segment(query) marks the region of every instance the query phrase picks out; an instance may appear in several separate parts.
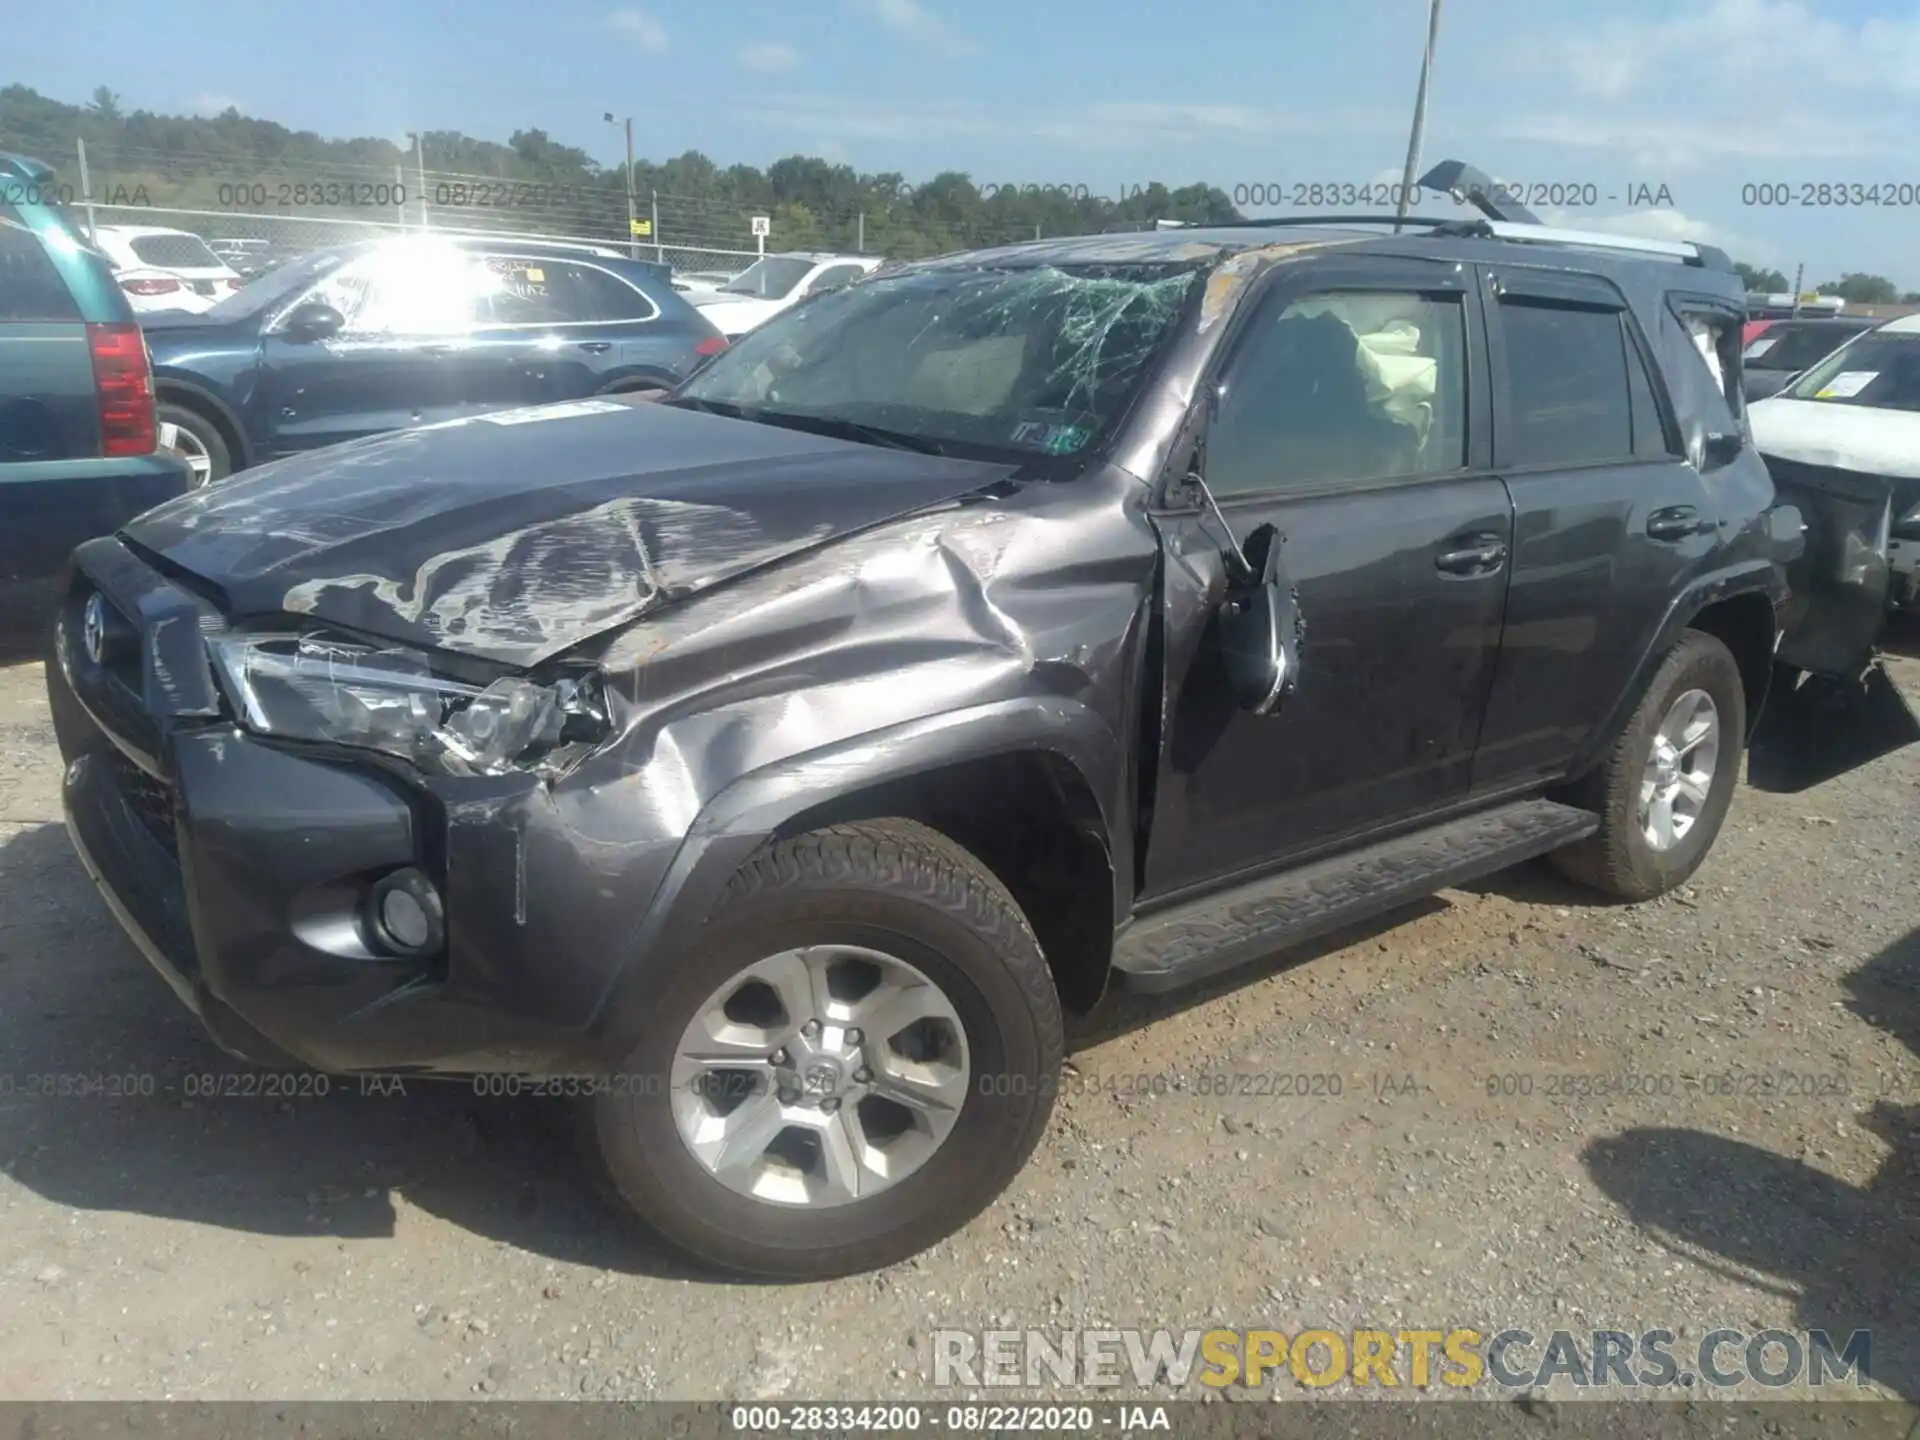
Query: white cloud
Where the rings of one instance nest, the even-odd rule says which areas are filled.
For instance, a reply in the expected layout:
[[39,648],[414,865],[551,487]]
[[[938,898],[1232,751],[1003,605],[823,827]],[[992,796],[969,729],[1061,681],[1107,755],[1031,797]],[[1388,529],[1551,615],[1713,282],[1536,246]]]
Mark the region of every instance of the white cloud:
[[1634,165],[1657,164],[1663,173],[1699,168],[1719,160],[1844,160],[1909,154],[1920,116],[1920,11],[1909,5],[1900,17],[1844,17],[1804,0],[1675,0],[1659,18],[1619,18],[1591,26],[1542,9],[1539,31],[1514,33],[1498,58],[1508,75],[1539,78],[1555,91],[1546,114],[1510,118],[1501,128],[1509,138],[1619,151]]
[[791,45],[780,42],[764,42],[743,47],[736,53],[736,61],[744,69],[759,73],[780,73],[793,70],[800,62],[799,52]]
[[217,92],[203,91],[196,94],[192,102],[192,113],[205,116],[216,116],[231,108],[245,111],[241,101],[235,97]]
[[621,37],[636,50],[643,54],[663,54],[669,49],[669,39],[664,26],[650,14],[639,9],[625,8],[613,12],[606,17],[605,28]]
[[746,96],[727,105],[730,118],[842,141],[888,141],[944,144],[986,138],[1048,143],[1064,152],[1138,154],[1148,146],[1160,151],[1188,149],[1194,158],[1181,172],[1205,170],[1210,146],[1236,142],[1262,144],[1277,135],[1320,136],[1332,128],[1351,135],[1403,135],[1405,118],[1391,111],[1331,110],[1297,112],[1246,105],[1163,102],[1116,102],[1014,111],[969,100],[929,97],[909,102],[807,92]]
[[926,48],[951,57],[963,57],[980,53],[980,45],[957,32],[918,0],[856,0],[856,7],[877,19],[885,28]]

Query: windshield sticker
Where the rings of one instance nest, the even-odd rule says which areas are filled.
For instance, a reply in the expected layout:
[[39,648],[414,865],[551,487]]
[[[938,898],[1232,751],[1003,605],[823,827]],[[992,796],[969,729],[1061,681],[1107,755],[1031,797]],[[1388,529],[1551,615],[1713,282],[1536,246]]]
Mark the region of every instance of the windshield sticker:
[[502,411],[477,417],[481,421],[498,425],[515,425],[562,419],[598,413],[609,413],[627,410],[629,406],[614,400],[588,399],[580,401]]
[[1858,395],[1879,378],[1879,371],[1845,371],[1836,375],[1814,395],[1816,399],[1850,398]]
[[1015,444],[1031,445],[1050,454],[1069,454],[1077,451],[1085,444],[1090,432],[1087,426],[1064,424],[1053,424],[1029,421],[1020,423],[1013,431],[1012,439]]

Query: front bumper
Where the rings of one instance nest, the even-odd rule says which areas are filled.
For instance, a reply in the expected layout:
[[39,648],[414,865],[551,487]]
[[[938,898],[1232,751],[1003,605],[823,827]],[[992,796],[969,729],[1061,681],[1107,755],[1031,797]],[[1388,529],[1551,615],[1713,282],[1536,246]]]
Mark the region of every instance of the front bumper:
[[[618,785],[551,786],[533,776],[434,778],[363,755],[284,745],[251,735],[228,719],[205,656],[204,635],[224,623],[204,600],[168,582],[111,539],[82,548],[79,573],[64,598],[48,672],[50,704],[67,768],[62,792],[69,830],[83,864],[139,948],[225,1049],[256,1063],[340,1072],[600,1073],[609,1058],[596,1054],[592,1022],[630,950],[634,932],[675,845],[620,828]],[[417,869],[433,880],[446,908],[446,946],[430,956],[399,956],[383,946],[365,914],[372,885],[401,868]],[[95,664],[82,641],[84,599],[96,588],[129,624],[124,654]]]

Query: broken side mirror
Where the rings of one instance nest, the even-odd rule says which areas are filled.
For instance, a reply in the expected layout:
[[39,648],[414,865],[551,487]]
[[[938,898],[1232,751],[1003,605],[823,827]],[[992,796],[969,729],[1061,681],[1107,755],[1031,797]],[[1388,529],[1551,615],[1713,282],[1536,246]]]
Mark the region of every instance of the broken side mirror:
[[1265,525],[1250,534],[1241,556],[1248,570],[1229,581],[1228,595],[1219,614],[1220,637],[1227,678],[1236,703],[1254,715],[1274,715],[1297,684],[1299,642],[1303,629],[1296,594],[1281,562],[1283,539],[1273,525]]
[[1703,437],[1702,449],[1704,466],[1708,468],[1717,468],[1731,463],[1738,457],[1745,445],[1745,437],[1738,431],[1728,432],[1710,432]]

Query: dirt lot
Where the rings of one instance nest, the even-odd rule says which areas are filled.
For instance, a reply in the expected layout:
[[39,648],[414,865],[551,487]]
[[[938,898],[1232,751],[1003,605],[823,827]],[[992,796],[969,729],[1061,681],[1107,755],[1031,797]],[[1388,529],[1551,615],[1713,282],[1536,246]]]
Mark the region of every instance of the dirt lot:
[[[0,1399],[929,1396],[935,1328],[1261,1327],[1677,1330],[1870,1327],[1877,1379],[1897,1395],[1920,1397],[1920,746],[1797,796],[1744,789],[1711,861],[1686,891],[1640,908],[1609,908],[1536,867],[1442,897],[1251,980],[1170,1005],[1110,1007],[1076,1038],[1073,1081],[1040,1153],[1010,1194],[956,1238],[893,1272],[805,1288],[730,1286],[684,1275],[590,1193],[555,1106],[479,1098],[455,1084],[370,1096],[341,1081],[323,1099],[188,1099],[189,1078],[235,1072],[123,938],[81,872],[56,817],[59,767],[34,666],[0,671]],[[44,1075],[135,1077],[133,1098],[32,1093]],[[1920,660],[1895,669],[1920,700]]]

